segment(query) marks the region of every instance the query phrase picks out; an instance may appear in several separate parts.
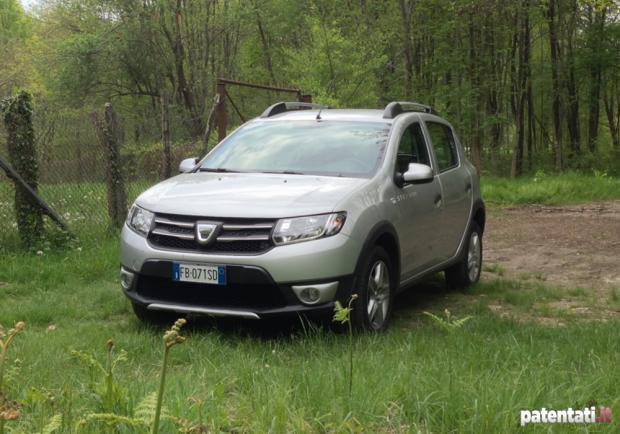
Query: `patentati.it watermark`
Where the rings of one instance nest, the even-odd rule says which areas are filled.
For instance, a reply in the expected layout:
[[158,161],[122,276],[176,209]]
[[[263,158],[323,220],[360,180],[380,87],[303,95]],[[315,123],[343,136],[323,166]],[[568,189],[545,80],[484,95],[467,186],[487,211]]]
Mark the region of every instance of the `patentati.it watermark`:
[[576,409],[570,408],[562,410],[556,410],[543,408],[539,410],[521,410],[520,415],[520,425],[523,427],[529,424],[582,424],[611,423],[612,416],[611,407],[600,406],[598,412],[595,406]]

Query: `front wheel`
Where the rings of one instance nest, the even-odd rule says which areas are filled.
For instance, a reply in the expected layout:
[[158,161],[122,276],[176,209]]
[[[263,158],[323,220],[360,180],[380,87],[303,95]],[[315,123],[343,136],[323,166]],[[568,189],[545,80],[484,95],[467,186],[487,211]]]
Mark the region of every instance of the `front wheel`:
[[483,256],[482,241],[482,232],[477,223],[472,222],[465,242],[467,243],[459,261],[457,263],[445,270],[445,276],[448,286],[452,288],[465,288],[478,282],[481,273]]
[[358,299],[354,302],[351,319],[354,327],[359,330],[379,332],[387,328],[391,314],[394,276],[390,257],[382,247],[376,246],[368,256],[355,279],[356,285],[352,292],[358,292]]

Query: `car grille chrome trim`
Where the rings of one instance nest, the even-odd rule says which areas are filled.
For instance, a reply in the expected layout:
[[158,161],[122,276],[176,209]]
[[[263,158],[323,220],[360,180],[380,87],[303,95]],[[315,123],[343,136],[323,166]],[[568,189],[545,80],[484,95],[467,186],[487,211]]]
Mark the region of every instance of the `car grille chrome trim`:
[[248,241],[266,241],[270,240],[269,235],[250,235],[248,236],[221,236],[217,237],[217,241],[222,242]]
[[272,222],[268,224],[223,224],[223,230],[230,230],[234,231],[245,230],[249,230],[272,229],[274,225]]
[[[148,236],[149,243],[154,247],[172,250],[215,253],[222,254],[257,254],[262,253],[274,247],[271,237],[271,233],[276,223],[275,219],[220,218],[197,216],[182,216],[162,214],[156,214],[153,226]],[[196,234],[196,223],[207,221],[220,225],[219,232],[214,240],[206,244],[197,243]]]
[[181,233],[177,233],[171,232],[165,229],[157,228],[152,231],[153,234],[171,237],[174,237],[189,240],[194,240],[195,236],[193,235]]
[[195,224],[195,223],[191,222],[187,222],[170,220],[165,218],[158,217],[156,218],[155,219],[155,223],[160,224],[171,225],[186,228],[194,228]]

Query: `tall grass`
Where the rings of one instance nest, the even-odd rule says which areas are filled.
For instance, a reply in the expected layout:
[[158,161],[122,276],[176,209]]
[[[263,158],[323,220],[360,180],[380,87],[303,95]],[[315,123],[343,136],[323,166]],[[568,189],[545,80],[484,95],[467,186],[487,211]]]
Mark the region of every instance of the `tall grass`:
[[[176,432],[175,420],[198,421],[212,432],[516,432],[521,409],[579,407],[594,402],[611,406],[614,416],[620,411],[617,365],[620,355],[617,320],[590,324],[563,318],[564,328],[500,318],[484,305],[508,293],[528,290],[529,281],[513,285],[487,283],[470,292],[413,301],[408,297],[397,299],[393,326],[382,336],[360,335],[353,339],[355,382],[348,405],[348,375],[342,368],[349,355],[349,336],[316,329],[308,331],[276,323],[277,333],[262,332],[270,324],[246,323],[233,327],[221,322],[216,328],[205,323],[190,323],[185,333],[189,343],[178,347],[168,366],[173,374],[166,385],[165,412],[160,432]],[[123,387],[128,417],[140,413],[141,400],[160,385],[161,332],[139,324],[121,294],[116,277],[118,261],[116,240],[108,240],[96,247],[37,255],[25,254],[4,255],[0,272],[0,320],[8,325],[24,318],[29,330],[11,347],[11,369],[4,378],[7,395],[23,404],[21,420],[10,423],[14,432],[34,433],[42,431],[55,416],[62,415],[62,426],[55,433],[101,433],[101,425],[85,425],[76,432],[77,421],[101,402],[92,392],[90,374],[71,354],[71,350],[102,354],[102,344],[113,336],[116,349],[125,350],[127,361],[115,367],[114,381]],[[452,298],[459,302],[449,308],[455,317],[473,316],[457,338],[441,331],[421,311],[442,312]],[[589,427],[590,432],[618,432],[620,426],[616,417],[611,426]],[[127,425],[122,433],[145,432]],[[528,427],[528,431],[546,432],[549,427]],[[620,304],[610,298],[609,302],[620,309]]]
[[482,191],[483,197],[487,203],[493,205],[506,206],[524,204],[568,204],[620,199],[620,178],[608,176],[604,173],[598,173],[594,175],[586,175],[574,173],[569,173],[561,175],[547,175],[539,172],[536,176],[516,179],[485,177],[481,180]]

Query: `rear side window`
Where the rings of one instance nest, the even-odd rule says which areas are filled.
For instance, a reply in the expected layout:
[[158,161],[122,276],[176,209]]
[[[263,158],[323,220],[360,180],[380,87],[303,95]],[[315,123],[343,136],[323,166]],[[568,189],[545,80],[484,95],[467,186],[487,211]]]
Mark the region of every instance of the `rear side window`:
[[451,128],[443,124],[432,122],[427,122],[426,125],[430,135],[438,165],[439,171],[445,171],[458,165],[458,161],[455,140],[452,133]]
[[430,161],[425,140],[419,123],[416,122],[408,127],[404,132],[399,144],[397,159],[397,169],[400,173],[404,173],[408,168],[409,163],[418,163],[428,165],[430,166]]

